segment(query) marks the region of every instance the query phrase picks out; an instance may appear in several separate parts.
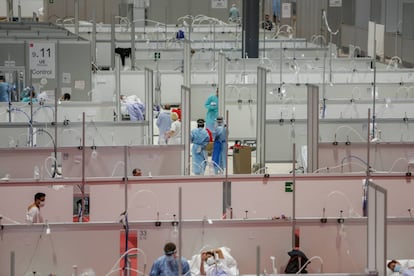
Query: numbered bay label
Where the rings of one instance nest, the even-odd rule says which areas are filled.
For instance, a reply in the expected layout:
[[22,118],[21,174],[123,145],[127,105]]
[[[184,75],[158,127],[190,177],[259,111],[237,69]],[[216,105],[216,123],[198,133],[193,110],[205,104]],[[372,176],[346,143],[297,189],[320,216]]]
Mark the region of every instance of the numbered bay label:
[[38,78],[54,79],[55,77],[56,66],[55,59],[55,43],[34,42],[30,42],[29,45],[29,49],[30,69],[32,73],[32,78],[40,79]]

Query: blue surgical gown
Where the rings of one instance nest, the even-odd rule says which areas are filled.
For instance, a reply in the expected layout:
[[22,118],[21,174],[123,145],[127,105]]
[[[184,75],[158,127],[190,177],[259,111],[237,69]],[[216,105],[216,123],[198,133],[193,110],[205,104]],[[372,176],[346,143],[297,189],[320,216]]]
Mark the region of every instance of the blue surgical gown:
[[207,158],[206,147],[210,140],[208,133],[204,128],[196,128],[198,129],[193,129],[191,132],[191,142],[193,143],[192,150],[192,165],[193,163],[192,169],[194,174],[198,175],[203,174],[206,167],[206,162]]
[[8,83],[4,82],[0,82],[0,102],[9,102],[9,90],[10,88]]
[[156,124],[159,129],[159,144],[166,144],[166,140],[165,133],[170,130],[172,122],[171,117],[171,115],[169,111],[162,111],[159,115],[157,119]]
[[218,115],[218,98],[216,94],[209,96],[205,103],[205,108],[207,109],[206,120],[206,128],[213,130],[215,125],[215,121]]
[[[226,127],[222,125],[218,125],[220,126],[217,126],[213,133],[214,144],[212,156],[212,159],[223,171],[226,167],[227,149],[226,144]],[[216,175],[217,174],[219,170],[218,166],[214,166]]]
[[[149,276],[178,276],[178,260],[172,257],[164,255],[160,257],[154,262],[150,272]],[[184,258],[181,258],[182,270],[182,275],[188,273],[190,269],[188,261]]]
[[414,269],[412,268],[408,268],[402,271],[402,276],[414,276]]
[[231,7],[229,11],[229,18],[233,20],[234,20],[240,17],[239,12],[239,10],[235,7]]

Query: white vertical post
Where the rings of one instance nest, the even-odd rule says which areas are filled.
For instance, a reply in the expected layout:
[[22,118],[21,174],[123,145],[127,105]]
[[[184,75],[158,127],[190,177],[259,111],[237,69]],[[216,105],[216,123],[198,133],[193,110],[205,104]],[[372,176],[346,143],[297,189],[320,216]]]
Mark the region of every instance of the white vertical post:
[[115,66],[115,38],[115,17],[112,13],[111,20],[111,45],[110,49],[111,65],[111,69],[113,70]]
[[131,70],[135,70],[135,23],[133,20],[131,23]]
[[296,145],[297,144],[293,143],[292,164],[292,248],[296,247],[295,239],[296,221]]
[[13,0],[6,0],[7,10],[7,17],[9,22],[12,22],[13,20]]
[[[219,53],[218,62],[218,78],[219,98],[219,115],[224,117],[226,108],[225,105],[226,91],[225,93],[226,79],[226,57],[224,53]],[[228,121],[227,124],[228,126]]]
[[120,105],[121,105],[120,101],[121,89],[121,57],[118,55],[114,55],[115,59],[115,81],[116,93],[115,97],[116,111],[116,118],[114,118],[114,121],[120,121],[121,115],[121,110]]
[[307,172],[311,172],[315,171],[318,167],[318,149],[319,127],[319,87],[314,85],[308,85],[307,88],[307,141]]
[[191,87],[191,43],[189,39],[186,39],[185,43],[184,44],[184,68],[184,81],[183,85],[189,88]]
[[367,235],[367,272],[371,274],[377,273],[377,275],[386,275],[386,268],[387,236],[387,190],[371,182],[367,179],[368,184],[367,187],[368,216]]
[[190,119],[191,111],[191,105],[190,107],[191,97],[190,88],[183,86],[181,88],[181,103],[182,111],[181,109],[182,115],[182,142],[184,145],[184,149],[182,157],[183,171],[183,175],[190,175],[190,142],[191,144],[190,137],[190,131],[191,117]]
[[74,0],[74,9],[75,25],[75,34],[78,35],[79,35],[79,0]]
[[178,275],[182,275],[182,264],[181,260],[182,256],[182,187],[179,187],[178,196],[178,204],[179,202],[178,209],[178,255],[179,259],[178,264]]
[[93,14],[93,18],[92,33],[91,50],[92,61],[95,66],[96,62],[96,11],[94,7]]
[[145,119],[148,123],[147,132],[146,130],[145,144],[153,144],[153,114],[154,94],[154,84],[153,86],[154,79],[153,81],[154,75],[153,70],[146,68],[145,69],[145,101],[147,104]]
[[267,69],[263,67],[258,67],[257,76],[257,113],[256,144],[256,162],[259,166],[259,168],[265,167],[265,137],[266,115],[266,89]]

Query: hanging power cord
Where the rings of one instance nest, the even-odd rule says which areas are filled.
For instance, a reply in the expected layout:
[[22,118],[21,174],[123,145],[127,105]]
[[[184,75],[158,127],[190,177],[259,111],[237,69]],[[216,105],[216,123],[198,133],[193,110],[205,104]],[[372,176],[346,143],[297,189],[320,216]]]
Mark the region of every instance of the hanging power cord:
[[[53,178],[55,178],[57,174],[57,154],[56,150],[57,150],[55,141],[53,137],[49,132],[42,128],[37,130],[33,133],[33,137],[36,133],[44,133],[48,135],[51,140],[53,144],[54,150],[54,157],[50,157],[54,159],[53,168],[53,174],[50,176]],[[46,158],[45,163],[46,165],[47,163],[48,158]],[[47,170],[46,166],[45,169]]]

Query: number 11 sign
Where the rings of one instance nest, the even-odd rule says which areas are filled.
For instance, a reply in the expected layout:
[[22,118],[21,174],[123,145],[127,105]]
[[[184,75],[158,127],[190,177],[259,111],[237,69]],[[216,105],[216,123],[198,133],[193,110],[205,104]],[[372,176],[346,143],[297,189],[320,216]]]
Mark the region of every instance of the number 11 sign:
[[39,78],[54,79],[55,77],[56,66],[55,59],[55,43],[31,42],[29,44],[29,57],[30,61],[29,65],[32,73],[32,78]]

